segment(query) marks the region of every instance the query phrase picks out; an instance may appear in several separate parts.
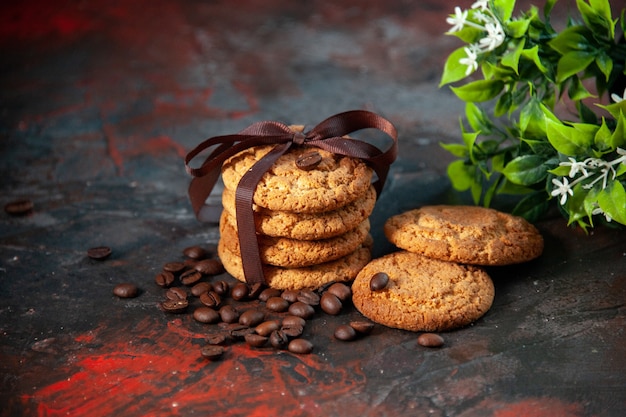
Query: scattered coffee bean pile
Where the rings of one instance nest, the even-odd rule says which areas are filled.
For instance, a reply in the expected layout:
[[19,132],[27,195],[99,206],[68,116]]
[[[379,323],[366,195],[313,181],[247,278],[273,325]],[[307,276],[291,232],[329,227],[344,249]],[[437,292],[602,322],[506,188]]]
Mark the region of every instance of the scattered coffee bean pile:
[[[155,275],[155,283],[165,290],[165,299],[158,304],[162,311],[172,314],[185,314],[191,312],[193,319],[199,323],[216,325],[218,331],[207,334],[207,343],[201,350],[201,355],[208,360],[219,360],[223,355],[228,344],[241,342],[255,348],[269,347],[298,354],[310,354],[315,346],[303,336],[307,322],[320,312],[330,315],[338,315],[351,303],[352,293],[350,286],[340,282],[329,284],[318,290],[280,290],[266,287],[261,284],[250,285],[238,281],[232,284],[217,277],[226,271],[214,252],[194,245],[183,250],[184,260],[164,263],[162,270]],[[376,325],[366,319],[339,325],[334,330],[334,338],[339,341],[351,341],[370,334]],[[132,298],[139,295],[140,289],[132,283],[120,283],[114,287],[113,294],[120,298]],[[445,341],[440,335],[432,333],[422,333],[416,341],[420,346],[434,348],[442,347]],[[387,286],[389,278],[384,272],[372,275],[369,287],[379,292]],[[112,253],[109,247],[95,247],[88,250],[88,257],[98,260],[106,259]]]
[[[184,260],[164,263],[162,270],[155,275],[155,283],[165,290],[165,298],[159,305],[162,311],[173,314],[191,313],[193,318],[199,323],[216,325],[218,330],[207,335],[207,345],[201,349],[201,355],[210,360],[216,360],[222,357],[228,344],[241,342],[255,348],[269,347],[298,354],[309,354],[314,348],[313,344],[303,336],[307,322],[320,312],[331,315],[338,315],[351,301],[351,288],[343,283],[331,283],[318,290],[278,290],[259,284],[249,285],[242,282],[230,283],[217,277],[225,272],[220,260],[215,257],[215,251],[207,250],[198,245],[183,250]],[[350,341],[369,334],[374,327],[374,323],[364,320],[338,326],[334,333],[335,340]]]

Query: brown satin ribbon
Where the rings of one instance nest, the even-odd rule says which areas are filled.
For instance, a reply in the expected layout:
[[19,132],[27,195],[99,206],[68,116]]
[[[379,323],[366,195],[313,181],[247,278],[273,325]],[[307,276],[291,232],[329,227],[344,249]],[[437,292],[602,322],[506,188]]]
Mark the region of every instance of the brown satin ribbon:
[[[197,218],[202,221],[214,220],[207,218],[205,202],[220,175],[223,162],[232,156],[250,147],[265,145],[276,145],[271,151],[253,165],[251,169],[241,178],[236,190],[236,218],[244,276],[248,284],[265,282],[254,220],[253,205],[253,196],[257,185],[261,178],[280,156],[293,146],[312,146],[337,154],[361,159],[375,170],[377,177],[373,184],[379,197],[390,167],[397,155],[397,132],[391,122],[372,112],[360,110],[354,110],[331,116],[306,133],[294,133],[287,125],[272,121],[258,122],[236,134],[215,137],[205,140],[186,155],[185,162],[186,170],[193,177],[188,190],[191,203]],[[369,128],[380,130],[389,136],[393,142],[385,152],[375,146],[361,140],[343,137],[356,131]],[[189,163],[202,152],[216,146],[199,168],[192,168]]]

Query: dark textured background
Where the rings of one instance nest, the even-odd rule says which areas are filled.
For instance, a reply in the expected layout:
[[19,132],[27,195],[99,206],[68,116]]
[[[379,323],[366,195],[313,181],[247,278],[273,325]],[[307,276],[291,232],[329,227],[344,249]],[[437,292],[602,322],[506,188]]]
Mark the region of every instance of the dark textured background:
[[[389,118],[399,130],[401,152],[372,218],[376,256],[392,250],[379,230],[387,216],[424,204],[467,202],[451,189],[444,170],[451,158],[438,143],[458,140],[462,105],[448,90],[437,87],[445,56],[459,44],[445,35],[445,18],[458,3],[447,1],[186,1],[25,1],[4,2],[0,7],[0,203],[28,197],[36,203],[33,213],[25,218],[0,215],[0,415],[58,415],[399,416],[622,416],[626,407],[626,245],[623,232],[600,227],[588,235],[571,228],[556,214],[538,223],[547,243],[543,257],[525,265],[489,269],[496,286],[496,300],[487,315],[470,327],[444,334],[446,346],[434,351],[416,345],[416,334],[378,327],[369,338],[346,344],[331,340],[334,326],[359,316],[352,308],[337,317],[318,315],[306,330],[316,346],[314,354],[301,356],[234,345],[222,361],[210,364],[197,355],[208,330],[187,316],[167,316],[155,307],[164,294],[152,281],[164,262],[181,259],[181,249],[194,244],[211,245],[218,240],[218,228],[196,222],[185,194],[188,181],[181,158],[205,137],[235,132],[259,119],[313,125],[332,114],[351,109],[368,109]],[[121,301],[110,294],[115,283],[131,281],[143,288],[139,298]],[[110,245],[114,254],[104,262],[87,259],[88,247]]]

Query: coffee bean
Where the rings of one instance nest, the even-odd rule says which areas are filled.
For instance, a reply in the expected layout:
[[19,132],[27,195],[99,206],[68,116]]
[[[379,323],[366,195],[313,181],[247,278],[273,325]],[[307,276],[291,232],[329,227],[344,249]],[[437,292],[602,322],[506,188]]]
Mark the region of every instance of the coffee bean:
[[223,355],[224,353],[224,349],[222,346],[216,345],[207,345],[201,348],[201,355],[205,358],[212,361],[220,359]]
[[241,325],[239,327],[235,327],[230,330],[230,336],[235,340],[240,340],[244,339],[247,335],[251,334],[255,334],[255,330],[254,329],[247,326]]
[[199,246],[190,246],[192,247],[188,247],[183,250],[183,255],[187,257],[188,258],[195,260],[201,260],[207,258],[209,254],[205,249]]
[[209,334],[206,338],[207,343],[211,345],[220,345],[225,344],[228,339],[228,337],[222,333],[212,333],[214,334]]
[[7,203],[4,207],[5,212],[10,215],[17,216],[23,216],[28,214],[32,212],[34,205],[33,201],[29,199],[19,199]]
[[239,318],[239,323],[250,327],[254,327],[262,323],[265,318],[265,314],[262,311],[251,309],[242,313]]
[[282,312],[286,311],[289,307],[289,302],[283,298],[281,297],[272,297],[267,300],[266,304],[266,308],[274,312]]
[[182,313],[188,308],[188,302],[185,298],[180,300],[166,300],[161,303],[161,307],[165,312],[169,313],[178,314]]
[[348,324],[359,333],[365,335],[371,333],[374,327],[374,323],[367,321],[352,321]]
[[304,327],[306,324],[306,320],[303,318],[298,316],[292,315],[288,315],[283,318],[282,323],[283,326],[289,326],[298,325]]
[[320,301],[320,296],[314,292],[310,290],[302,290],[298,293],[297,300],[310,305],[315,306],[319,305]]
[[281,328],[281,331],[290,338],[293,338],[301,336],[304,330],[304,327],[300,325],[287,325],[283,324]]
[[201,294],[200,297],[200,302],[206,306],[212,308],[218,308],[221,304],[222,301],[220,296],[214,291],[209,291],[209,292]]
[[180,287],[172,287],[167,290],[165,294],[166,298],[170,300],[186,300],[188,296],[188,295],[185,289]]
[[220,316],[223,322],[228,323],[234,323],[238,321],[239,317],[239,313],[236,308],[230,305],[226,305],[222,307],[221,307],[219,311]]
[[139,290],[137,286],[131,283],[122,283],[116,285],[113,290],[113,294],[120,298],[133,298],[138,296]]
[[191,269],[193,270],[188,270],[182,273],[179,278],[182,284],[189,286],[196,284],[202,278],[202,274],[196,270]]
[[294,339],[289,342],[288,349],[290,352],[298,354],[308,354],[312,352],[313,348],[313,344],[309,341],[305,339]]
[[212,286],[211,283],[207,282],[200,282],[196,284],[191,288],[191,294],[197,297],[201,296],[203,294],[207,293],[212,290]]
[[349,286],[342,283],[333,283],[327,290],[327,292],[332,294],[336,296],[340,300],[345,302],[351,298],[352,292]]
[[418,337],[417,341],[419,345],[426,347],[440,347],[444,345],[444,339],[440,335],[433,333],[423,333]]
[[295,290],[286,290],[282,292],[281,297],[291,303],[295,303],[297,300],[298,294],[299,292]]
[[177,274],[183,271],[186,267],[184,263],[182,262],[169,262],[165,264],[164,263],[163,270],[169,272],[170,272],[174,274]]
[[389,276],[385,273],[383,272],[379,272],[375,274],[374,275],[370,281],[370,289],[373,291],[379,291],[383,289],[387,286],[389,280]]
[[320,153],[316,151],[312,151],[301,154],[297,159],[295,163],[298,168],[302,170],[307,171],[311,170],[318,166],[322,161],[322,157]]
[[174,282],[175,278],[174,274],[170,272],[164,271],[162,271],[155,276],[155,282],[159,287],[163,288],[167,288]]
[[217,323],[220,319],[219,313],[211,308],[204,306],[195,309],[193,313],[193,318],[197,321],[201,323]]
[[276,320],[269,320],[263,322],[256,326],[255,330],[257,334],[261,335],[262,336],[269,336],[273,330],[274,331],[280,329],[280,323]]
[[231,292],[231,296],[234,300],[239,301],[246,299],[248,297],[249,291],[248,285],[242,282],[238,282],[240,283],[235,284],[232,289]]
[[183,261],[183,263],[187,269],[195,269],[195,266],[197,262],[196,260],[190,259],[188,258]]
[[258,334],[249,334],[245,335],[245,340],[248,345],[255,347],[260,347],[264,346],[267,342],[269,338],[267,336],[263,336]]
[[195,265],[195,269],[199,272],[205,275],[218,275],[224,272],[224,267],[220,260],[216,259],[206,259],[198,261]]
[[265,285],[262,283],[254,283],[254,284],[247,286],[249,287],[248,298],[251,299],[258,299],[258,298],[261,293],[265,288]]
[[340,325],[335,329],[334,336],[337,339],[343,341],[350,341],[355,339],[357,335],[357,334],[354,328],[348,325]]
[[212,283],[213,289],[215,292],[221,296],[227,295],[230,289],[228,282],[221,280]]
[[321,309],[326,313],[331,315],[335,315],[339,314],[342,308],[342,303],[340,299],[335,295],[329,292],[325,292],[322,296],[320,302]]
[[107,258],[111,255],[112,251],[110,247],[104,246],[100,246],[98,247],[93,247],[88,249],[87,252],[87,256],[92,259],[97,260],[103,260]]
[[306,319],[310,318],[315,314],[315,310],[311,305],[298,301],[289,306],[288,311],[291,315],[294,315]]
[[271,333],[269,337],[269,341],[272,346],[277,349],[282,349],[286,347],[289,342],[289,340],[285,333],[280,330],[276,330]]
[[280,297],[281,293],[281,291],[277,289],[273,288],[265,288],[259,295],[258,299],[261,301],[266,302],[269,298],[274,297]]

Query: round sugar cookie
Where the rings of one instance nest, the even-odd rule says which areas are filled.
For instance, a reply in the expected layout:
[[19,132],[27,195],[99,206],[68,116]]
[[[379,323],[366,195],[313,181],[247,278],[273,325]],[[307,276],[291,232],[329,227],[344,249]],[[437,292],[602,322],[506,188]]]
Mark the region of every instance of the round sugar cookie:
[[[258,232],[264,235],[276,237],[283,237],[302,240],[315,240],[331,238],[347,232],[355,228],[372,214],[376,200],[376,191],[372,185],[366,193],[353,202],[341,208],[322,213],[298,213],[286,211],[273,211],[254,205],[255,226]],[[222,194],[222,203],[224,208],[232,217],[236,217],[235,192],[225,187]]]
[[[308,146],[294,146],[281,156],[263,176],[257,185],[253,198],[254,203],[270,210],[303,213],[319,213],[337,209],[353,202],[364,195],[370,187],[373,171],[360,159],[333,154],[324,150]],[[274,144],[249,148],[227,159],[222,166],[222,176],[225,187],[235,191],[240,180],[256,162],[273,149]],[[296,166],[296,161],[301,155],[312,151],[320,153],[321,162],[312,169],[301,169]]]
[[[371,261],[361,270],[352,284],[353,304],[365,316],[373,321],[390,327],[413,331],[444,331],[466,326],[484,315],[492,305],[495,292],[492,280],[482,268],[434,259],[406,251],[399,251]],[[370,287],[370,282],[373,276],[380,272],[387,274],[389,278],[386,288],[374,291]]]
[[[266,283],[270,287],[283,290],[290,289],[294,290],[309,289],[316,289],[332,282],[341,282],[352,281],[358,273],[371,259],[370,248],[364,244],[352,253],[333,261],[302,268],[286,268],[267,265],[263,266]],[[228,273],[238,280],[245,282],[241,257],[229,251],[221,238],[218,244],[218,255]]]
[[384,232],[389,241],[402,249],[438,259],[477,265],[504,265],[525,262],[540,256],[544,246],[543,238],[537,229],[525,219],[492,209],[475,206],[459,206],[438,205],[434,206],[426,206],[399,214],[388,219],[384,226]]
[[[295,267],[304,267],[335,260],[355,251],[368,237],[370,226],[369,218],[365,220],[354,229],[336,237],[320,240],[310,240],[306,241],[286,238],[257,235],[262,262],[270,265],[294,268]],[[225,247],[231,252],[240,256],[240,248],[238,236],[236,229],[236,219],[224,211],[220,219],[220,237],[224,242]]]

